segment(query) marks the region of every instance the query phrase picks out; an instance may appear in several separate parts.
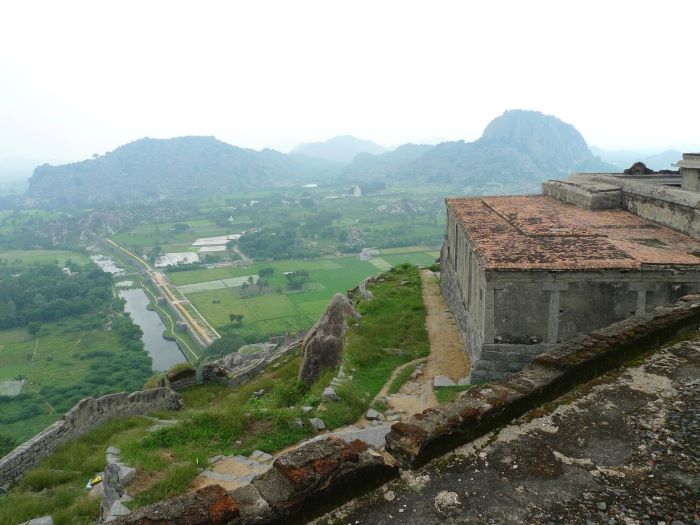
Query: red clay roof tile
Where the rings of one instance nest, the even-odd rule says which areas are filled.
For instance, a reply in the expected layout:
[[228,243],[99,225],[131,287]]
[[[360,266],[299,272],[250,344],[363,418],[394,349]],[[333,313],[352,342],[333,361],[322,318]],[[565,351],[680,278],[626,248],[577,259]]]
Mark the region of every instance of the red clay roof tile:
[[568,204],[547,196],[519,196],[470,198],[447,198],[446,202],[469,239],[484,268],[492,270],[586,270],[609,269],[641,269],[646,265],[697,266],[700,271],[700,242],[688,236],[646,220],[632,213],[622,210],[593,211]]

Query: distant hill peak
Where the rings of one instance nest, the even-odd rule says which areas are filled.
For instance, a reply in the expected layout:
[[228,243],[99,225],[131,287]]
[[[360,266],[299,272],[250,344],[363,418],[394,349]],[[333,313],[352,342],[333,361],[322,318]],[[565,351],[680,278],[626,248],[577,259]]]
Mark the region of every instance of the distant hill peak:
[[462,187],[464,192],[535,192],[543,180],[565,176],[576,171],[609,171],[611,167],[593,156],[584,139],[575,127],[553,116],[530,110],[508,110],[490,122],[486,127],[481,138],[474,142],[456,141],[444,142],[434,146],[415,145],[374,157],[366,155],[359,156],[342,172],[346,178],[356,180],[408,181],[425,183],[456,184]]
[[386,152],[386,149],[371,141],[357,138],[350,135],[340,135],[321,142],[306,143],[298,145],[291,153],[296,154],[320,158],[330,161],[348,164],[360,153],[380,154]]
[[167,139],[142,138],[118,147],[106,154],[78,162],[58,166],[42,165],[35,169],[25,196],[28,204],[55,207],[91,207],[116,203],[120,204],[169,198],[186,198],[196,195],[209,195],[215,193],[233,193],[274,186],[287,186],[319,181],[335,176],[339,169],[337,165],[324,160],[290,156],[271,149],[255,150],[236,147],[210,136],[186,136]]

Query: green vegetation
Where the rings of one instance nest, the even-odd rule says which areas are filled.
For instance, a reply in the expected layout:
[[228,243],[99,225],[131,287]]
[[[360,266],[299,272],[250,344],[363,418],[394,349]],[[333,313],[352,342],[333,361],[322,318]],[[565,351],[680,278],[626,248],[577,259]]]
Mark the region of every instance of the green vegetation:
[[176,363],[169,368],[168,373],[172,374],[176,374],[183,371],[188,370],[194,370],[194,368],[191,364],[187,363]]
[[53,264],[44,264],[27,266],[0,264],[0,329],[25,325],[32,321],[49,322],[90,312],[105,310],[112,298],[112,285],[110,276],[92,264],[82,266],[70,263],[70,276]]
[[[321,417],[331,429],[357,420],[397,366],[428,354],[428,345],[420,287],[420,279],[416,268],[405,265],[386,272],[380,281],[370,286],[375,298],[358,306],[362,316],[358,326],[351,326],[347,334],[346,369],[353,369],[353,380],[336,390],[341,401],[327,403],[317,410],[302,414],[302,405],[319,406],[321,393],[336,372],[329,369],[314,385],[308,386],[297,379],[300,359],[298,354],[289,355],[248,383],[232,388],[216,385],[199,385],[184,391],[185,411],[154,414],[165,418],[178,420],[178,424],[147,433],[148,421],[144,418],[128,418],[110,423],[63,447],[32,470],[22,482],[0,501],[0,522],[14,524],[46,513],[50,509],[58,523],[86,523],[97,514],[97,505],[84,496],[84,482],[104,467],[104,450],[112,444],[121,448],[123,460],[137,468],[137,476],[129,492],[136,498],[128,506],[135,508],[176,495],[188,489],[201,466],[206,464],[207,458],[219,454],[248,454],[257,449],[271,453],[314,435],[308,418]],[[21,334],[8,332],[4,340],[16,340]],[[262,389],[263,395],[252,395]]]
[[72,275],[68,275],[55,265],[35,264],[27,266],[0,264],[0,326],[7,328],[0,331],[0,424],[5,435],[19,442],[25,440],[57,419],[83,397],[98,396],[124,390],[138,390],[151,373],[151,359],[143,349],[142,332],[123,311],[123,302],[113,297],[111,277],[91,263],[83,266],[70,264]]
[[52,514],[55,525],[73,525],[94,523],[99,514],[100,497],[92,498],[88,497],[85,488],[86,482],[104,469],[106,448],[111,445],[121,446],[125,442],[143,437],[152,421],[139,417],[129,417],[111,421],[76,440],[61,446],[50,456],[42,461],[33,469],[5,496],[0,498],[0,522],[4,525],[15,525],[36,517]]
[[323,415],[326,425],[333,428],[356,421],[369,406],[371,401],[379,392],[397,366],[427,355],[429,351],[428,336],[424,326],[425,312],[421,294],[420,278],[417,268],[403,264],[383,274],[383,279],[369,286],[375,297],[370,301],[361,302],[357,309],[362,316],[358,324],[350,327],[347,333],[347,344],[344,357],[346,370],[353,370],[353,380],[335,390],[341,401],[328,403]]
[[[122,445],[122,455],[128,463],[137,467],[139,478],[156,478],[145,490],[135,495],[134,507],[145,505],[182,492],[191,484],[199,466],[205,465],[208,457],[218,454],[249,454],[256,449],[273,452],[309,436],[313,432],[308,424],[300,428],[294,424],[294,420],[302,417],[301,404],[318,403],[320,386],[314,389],[300,385],[296,378],[300,360],[298,356],[290,356],[282,361],[278,368],[272,369],[247,384],[233,388],[210,385],[193,387],[183,393],[186,409],[183,413],[167,415],[179,419],[180,423],[152,434],[143,439]],[[261,399],[251,394],[262,389],[266,393]]]
[[[208,270],[201,269],[168,274],[175,283],[183,283],[183,290],[191,290],[197,286],[195,279],[201,280],[202,291],[185,292],[187,297],[197,309],[222,335],[224,341],[218,341],[205,351],[209,356],[229,353],[239,346],[260,341],[272,335],[306,329],[314,324],[334,293],[344,293],[366,277],[377,274],[380,268],[371,261],[362,261],[354,257],[335,257],[307,261],[287,260],[253,264],[249,267],[221,267]],[[252,285],[212,288],[215,283],[228,283],[230,279],[244,279],[264,273],[267,284],[264,288]],[[433,252],[427,252],[415,246],[402,253],[389,253],[389,257],[400,259],[432,261]],[[392,266],[387,262],[384,271]]]
[[440,404],[450,402],[457,398],[460,393],[470,389],[475,385],[461,385],[457,386],[440,387],[435,389],[435,394],[437,399]]
[[66,266],[68,262],[81,265],[90,263],[90,259],[85,254],[76,251],[58,250],[37,250],[10,250],[0,251],[0,258],[7,263],[25,265],[38,263],[47,264],[57,264],[60,266]]
[[392,381],[388,389],[388,394],[391,395],[397,393],[400,389],[408,380],[415,371],[417,366],[418,365],[413,364],[402,367],[401,369]]

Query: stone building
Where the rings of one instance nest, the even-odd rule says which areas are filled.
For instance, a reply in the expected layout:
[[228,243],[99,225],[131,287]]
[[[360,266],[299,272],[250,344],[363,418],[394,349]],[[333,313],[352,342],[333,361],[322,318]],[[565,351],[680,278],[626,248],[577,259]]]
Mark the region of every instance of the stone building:
[[506,373],[520,370],[536,356],[555,345],[700,290],[700,154],[686,154],[679,164],[682,171],[646,174],[577,174],[563,181],[548,181],[543,184],[543,195],[446,199],[447,230],[441,254],[441,289],[463,335],[472,365],[469,381],[500,378]]

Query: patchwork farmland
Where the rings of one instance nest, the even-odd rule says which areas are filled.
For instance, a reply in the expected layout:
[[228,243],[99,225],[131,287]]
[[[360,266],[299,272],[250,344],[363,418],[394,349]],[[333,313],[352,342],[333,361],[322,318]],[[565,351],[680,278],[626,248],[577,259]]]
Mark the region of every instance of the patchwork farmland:
[[[339,292],[344,293],[367,277],[377,274],[391,267],[406,262],[426,267],[434,262],[438,252],[417,248],[392,251],[386,250],[365,262],[353,257],[321,258],[307,261],[297,260],[286,260],[254,263],[247,267],[223,267],[170,272],[168,277],[207,320],[217,329],[231,325],[233,316],[243,315],[242,320],[235,330],[244,335],[264,336],[306,329],[313,325],[333,295]],[[289,289],[286,273],[290,272],[308,272],[308,278],[298,290]],[[267,285],[261,290],[257,285],[260,270],[266,270],[273,273],[263,278]]]

